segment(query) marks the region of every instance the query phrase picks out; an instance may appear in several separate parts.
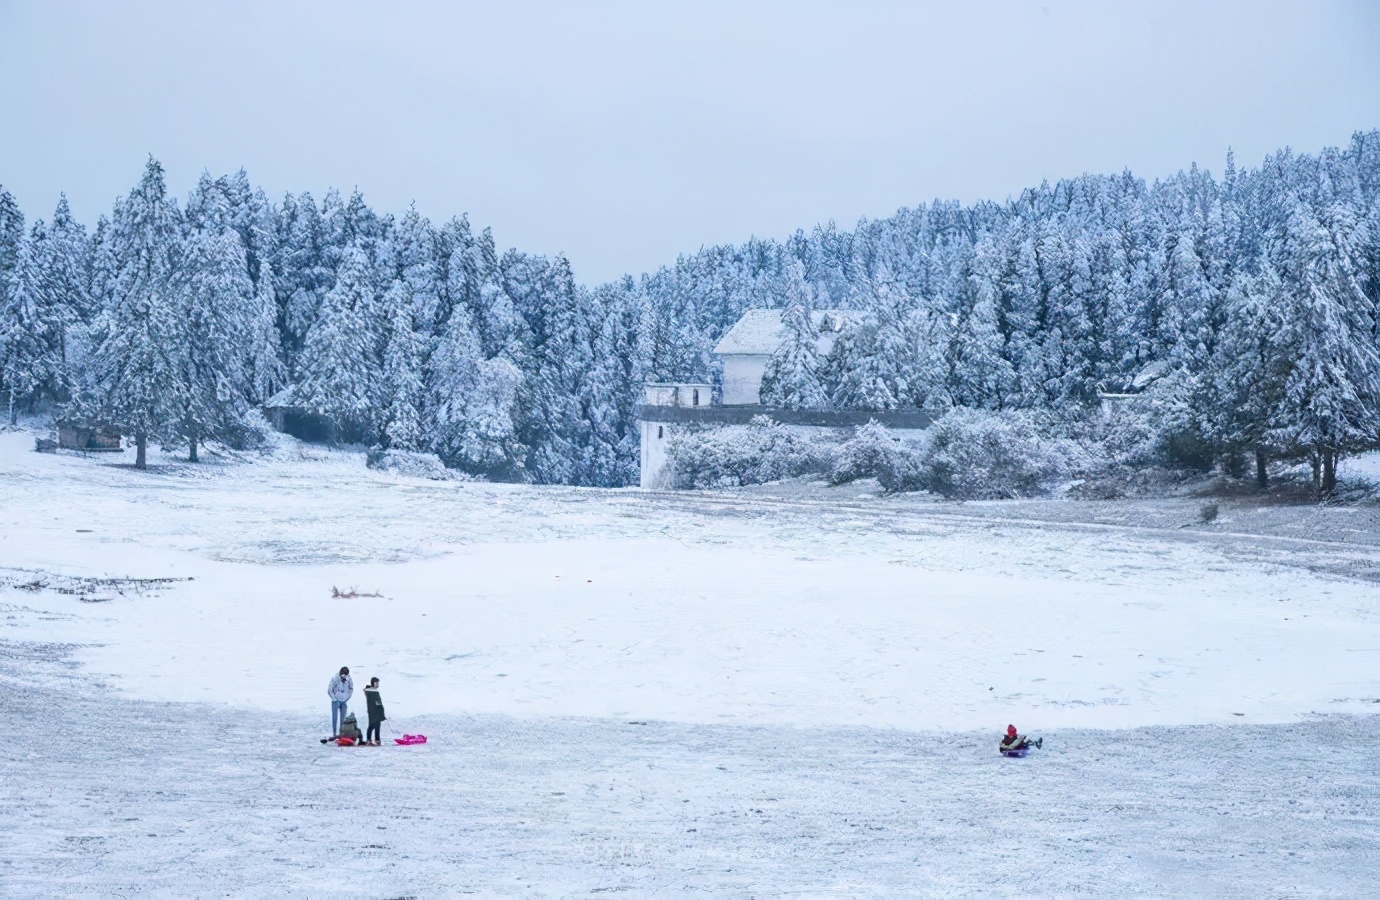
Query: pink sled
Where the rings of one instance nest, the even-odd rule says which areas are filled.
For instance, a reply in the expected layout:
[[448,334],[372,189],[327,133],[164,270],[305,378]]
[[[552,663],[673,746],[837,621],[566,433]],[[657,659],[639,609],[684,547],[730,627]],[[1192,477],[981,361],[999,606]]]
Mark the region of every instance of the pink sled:
[[424,735],[418,735],[406,734],[399,738],[395,738],[395,744],[404,746],[426,744],[428,738]]

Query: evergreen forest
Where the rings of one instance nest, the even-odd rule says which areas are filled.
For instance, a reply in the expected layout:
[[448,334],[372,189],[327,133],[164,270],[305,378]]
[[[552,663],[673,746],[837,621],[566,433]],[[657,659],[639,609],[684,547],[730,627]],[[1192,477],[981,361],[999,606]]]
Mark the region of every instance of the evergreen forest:
[[[607,486],[637,483],[637,406],[646,381],[715,381],[714,343],[748,308],[782,308],[787,338],[769,366],[763,400],[767,405],[816,408],[1023,411],[1070,423],[1096,414],[1102,395],[1154,392],[1158,443],[1176,465],[1234,470],[1276,459],[1313,459],[1322,487],[1334,483],[1337,459],[1380,446],[1380,130],[1314,156],[1281,150],[1248,169],[1227,155],[1220,178],[1195,165],[1151,184],[1126,172],[1040,184],[1005,202],[922,204],[842,231],[830,223],[784,238],[701,248],[656,271],[593,286],[581,284],[567,259],[504,249],[463,215],[437,224],[410,208],[398,215],[374,211],[359,193],[270,197],[243,172],[203,177],[183,202],[169,194],[162,166],[151,157],[134,187],[87,229],[60,198],[50,216],[26,215],[0,186],[0,398],[11,421],[28,411],[114,426],[137,446],[140,466],[150,442],[196,456],[205,445],[248,446],[264,421],[257,411],[270,400],[328,416],[344,442],[436,454],[448,466],[487,479]],[[825,356],[816,351],[810,310],[855,309]]]

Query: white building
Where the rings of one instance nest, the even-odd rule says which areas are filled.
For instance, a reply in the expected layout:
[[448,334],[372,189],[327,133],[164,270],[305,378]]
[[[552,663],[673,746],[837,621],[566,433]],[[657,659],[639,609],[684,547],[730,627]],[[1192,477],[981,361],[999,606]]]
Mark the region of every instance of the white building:
[[[747,311],[716,345],[714,352],[721,358],[723,366],[722,387],[722,404],[726,406],[755,405],[760,404],[760,389],[767,362],[784,339],[783,309],[753,309]],[[809,314],[818,334],[818,353],[827,355],[843,325],[861,315],[857,311],[821,310]]]
[[[760,389],[767,362],[786,336],[780,309],[749,309],[714,348],[723,361],[722,400],[714,402],[712,385],[699,383],[650,383],[644,386],[644,400],[639,410],[641,446],[640,483],[643,488],[673,487],[674,473],[668,470],[667,445],[677,428],[746,424],[761,414],[779,423],[821,429],[847,429],[875,421],[899,433],[914,432],[929,426],[929,416],[918,410],[871,411],[865,410],[792,410],[763,407],[760,402]],[[810,314],[816,329],[819,354],[828,354],[844,325],[863,315],[855,311],[824,310]]]
[[640,426],[640,487],[645,488],[667,487],[660,482],[665,481],[667,457],[666,446],[673,430],[676,411],[694,411],[711,406],[713,386],[705,383],[649,383],[644,386],[643,410]]

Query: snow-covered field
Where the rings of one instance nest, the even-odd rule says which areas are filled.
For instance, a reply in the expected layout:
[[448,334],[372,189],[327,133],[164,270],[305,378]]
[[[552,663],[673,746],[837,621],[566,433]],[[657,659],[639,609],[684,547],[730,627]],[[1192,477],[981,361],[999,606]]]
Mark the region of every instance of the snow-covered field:
[[[1254,526],[1276,512],[1226,504],[1218,521],[1198,526],[1190,504],[1156,506],[1140,525],[1093,503],[950,505],[839,488],[825,499],[644,493],[419,481],[365,470],[362,455],[284,444],[270,457],[189,465],[156,455],[147,473],[105,456],[35,455],[30,433],[0,433],[0,719],[12,742],[0,765],[0,892],[8,896],[584,896],[588,895],[885,896],[949,894],[1352,895],[1368,889],[1380,851],[1380,705],[1380,545],[1375,504],[1309,509],[1272,531]],[[326,750],[326,679],[343,664],[360,680],[378,674],[394,728],[429,733],[425,749]],[[1046,749],[1021,762],[997,758],[994,739],[1009,720],[1048,737]],[[332,588],[380,596],[333,599]]]

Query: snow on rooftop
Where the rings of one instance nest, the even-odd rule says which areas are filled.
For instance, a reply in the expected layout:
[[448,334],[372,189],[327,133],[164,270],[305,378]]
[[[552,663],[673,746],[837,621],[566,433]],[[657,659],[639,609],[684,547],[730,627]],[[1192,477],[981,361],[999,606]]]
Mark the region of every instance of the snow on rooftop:
[[782,309],[751,309],[746,311],[736,324],[729,330],[714,348],[714,352],[721,355],[744,354],[770,355],[779,344],[783,328],[782,321]]
[[[782,320],[783,309],[751,309],[746,311],[740,319],[724,336],[714,348],[715,353],[721,355],[771,355],[781,343],[784,327]],[[847,310],[819,310],[811,312],[811,318],[818,329],[827,320],[831,323],[831,330],[836,331],[843,324],[860,318],[863,313]]]

